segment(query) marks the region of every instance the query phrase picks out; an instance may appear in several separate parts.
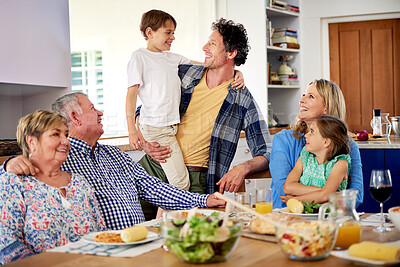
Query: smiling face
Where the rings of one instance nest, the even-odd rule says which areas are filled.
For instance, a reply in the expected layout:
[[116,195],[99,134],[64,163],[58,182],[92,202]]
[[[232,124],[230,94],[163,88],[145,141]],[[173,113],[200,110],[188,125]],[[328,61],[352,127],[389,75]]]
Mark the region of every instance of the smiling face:
[[298,116],[299,119],[304,121],[309,125],[316,118],[322,115],[326,114],[326,108],[323,97],[319,94],[315,85],[311,84],[312,85],[309,85],[302,97],[299,101],[300,109]]
[[311,153],[316,154],[321,151],[325,151],[325,150],[329,144],[327,141],[327,138],[325,138],[321,135],[320,131],[316,122],[312,122],[312,123],[309,130],[305,135],[305,145],[306,151]]
[[41,161],[46,162],[55,162],[61,165],[67,158],[70,147],[70,144],[67,138],[68,136],[68,129],[66,125],[59,125],[61,126],[45,131],[37,140],[34,136],[31,146],[32,156]]
[[80,105],[82,109],[82,114],[76,114],[78,121],[80,134],[83,135],[84,139],[89,143],[91,143],[87,141],[93,140],[97,141],[104,132],[102,122],[101,124],[103,113],[95,108],[91,101],[84,95],[77,95]]
[[223,43],[223,38],[221,34],[216,30],[214,30],[211,34],[209,38],[209,41],[203,46],[203,50],[205,53],[205,60],[203,64],[203,66],[209,69],[215,69],[219,67],[224,66],[228,60],[228,56],[225,47]]
[[153,52],[158,52],[169,51],[171,47],[172,43],[175,39],[174,35],[175,27],[174,23],[170,20],[167,20],[163,27],[158,28],[155,32],[149,26],[146,30],[146,34],[148,38],[148,42],[147,49]]

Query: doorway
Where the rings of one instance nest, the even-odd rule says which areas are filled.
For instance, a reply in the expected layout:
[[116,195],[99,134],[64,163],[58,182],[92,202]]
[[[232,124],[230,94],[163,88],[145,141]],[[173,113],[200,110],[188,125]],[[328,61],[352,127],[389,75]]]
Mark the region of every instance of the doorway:
[[376,108],[380,108],[382,112],[390,113],[390,116],[400,115],[400,19],[388,19],[386,20],[381,20],[350,22],[334,23],[329,23],[329,35],[330,79],[339,85],[343,92],[346,102],[346,119],[350,131],[354,131],[364,129],[371,132],[370,121],[372,117],[372,109]]

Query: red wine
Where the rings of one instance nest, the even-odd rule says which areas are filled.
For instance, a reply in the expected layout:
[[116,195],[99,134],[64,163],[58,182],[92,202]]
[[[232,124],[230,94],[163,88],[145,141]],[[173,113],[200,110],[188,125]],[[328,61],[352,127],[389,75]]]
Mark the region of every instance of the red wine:
[[386,185],[382,185],[377,188],[373,187],[370,187],[370,193],[375,200],[380,203],[382,203],[389,199],[392,193],[392,186]]

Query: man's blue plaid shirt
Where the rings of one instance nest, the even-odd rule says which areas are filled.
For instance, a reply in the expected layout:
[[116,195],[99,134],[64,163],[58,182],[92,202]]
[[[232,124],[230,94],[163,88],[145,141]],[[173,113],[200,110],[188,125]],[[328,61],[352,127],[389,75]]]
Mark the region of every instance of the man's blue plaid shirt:
[[62,166],[62,170],[74,173],[79,173],[87,179],[93,188],[102,214],[108,228],[115,229],[122,229],[133,225],[145,221],[139,198],[167,210],[186,209],[194,207],[206,207],[206,200],[208,195],[201,195],[182,190],[162,182],[158,179],[147,174],[140,164],[135,163],[128,154],[113,146],[97,144],[94,152],[94,156],[91,155],[91,147],[85,142],[81,140],[72,138],[68,138],[71,144],[71,148],[66,162]]
[[[207,175],[207,193],[211,193],[215,192],[215,185],[228,171],[236,151],[241,130],[245,130],[246,140],[253,157],[259,156],[263,156],[269,160],[272,144],[271,139],[266,122],[265,122],[257,104],[247,88],[238,90],[234,89],[229,84],[228,89],[229,92],[222,105],[218,115],[213,129],[209,151],[209,167]],[[206,68],[201,65],[180,65],[178,74],[182,82],[181,88],[182,90],[181,94],[180,115],[183,116],[187,109],[194,89],[200,81]]]

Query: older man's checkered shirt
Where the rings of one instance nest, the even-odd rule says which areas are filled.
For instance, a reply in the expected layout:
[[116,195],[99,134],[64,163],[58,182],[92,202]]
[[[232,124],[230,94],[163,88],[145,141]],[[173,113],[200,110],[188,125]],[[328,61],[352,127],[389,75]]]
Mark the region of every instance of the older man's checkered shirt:
[[206,200],[208,195],[201,195],[181,190],[168,184],[162,182],[158,179],[147,174],[140,164],[135,163],[129,156],[118,148],[113,146],[97,144],[94,152],[94,156],[91,155],[91,147],[85,142],[81,140],[69,137],[71,148],[67,159],[61,168],[65,171],[80,174],[85,177],[93,188],[99,205],[100,211],[109,229],[122,229],[133,225],[145,221],[139,198],[143,199],[166,210],[185,209],[195,207],[206,207]]

